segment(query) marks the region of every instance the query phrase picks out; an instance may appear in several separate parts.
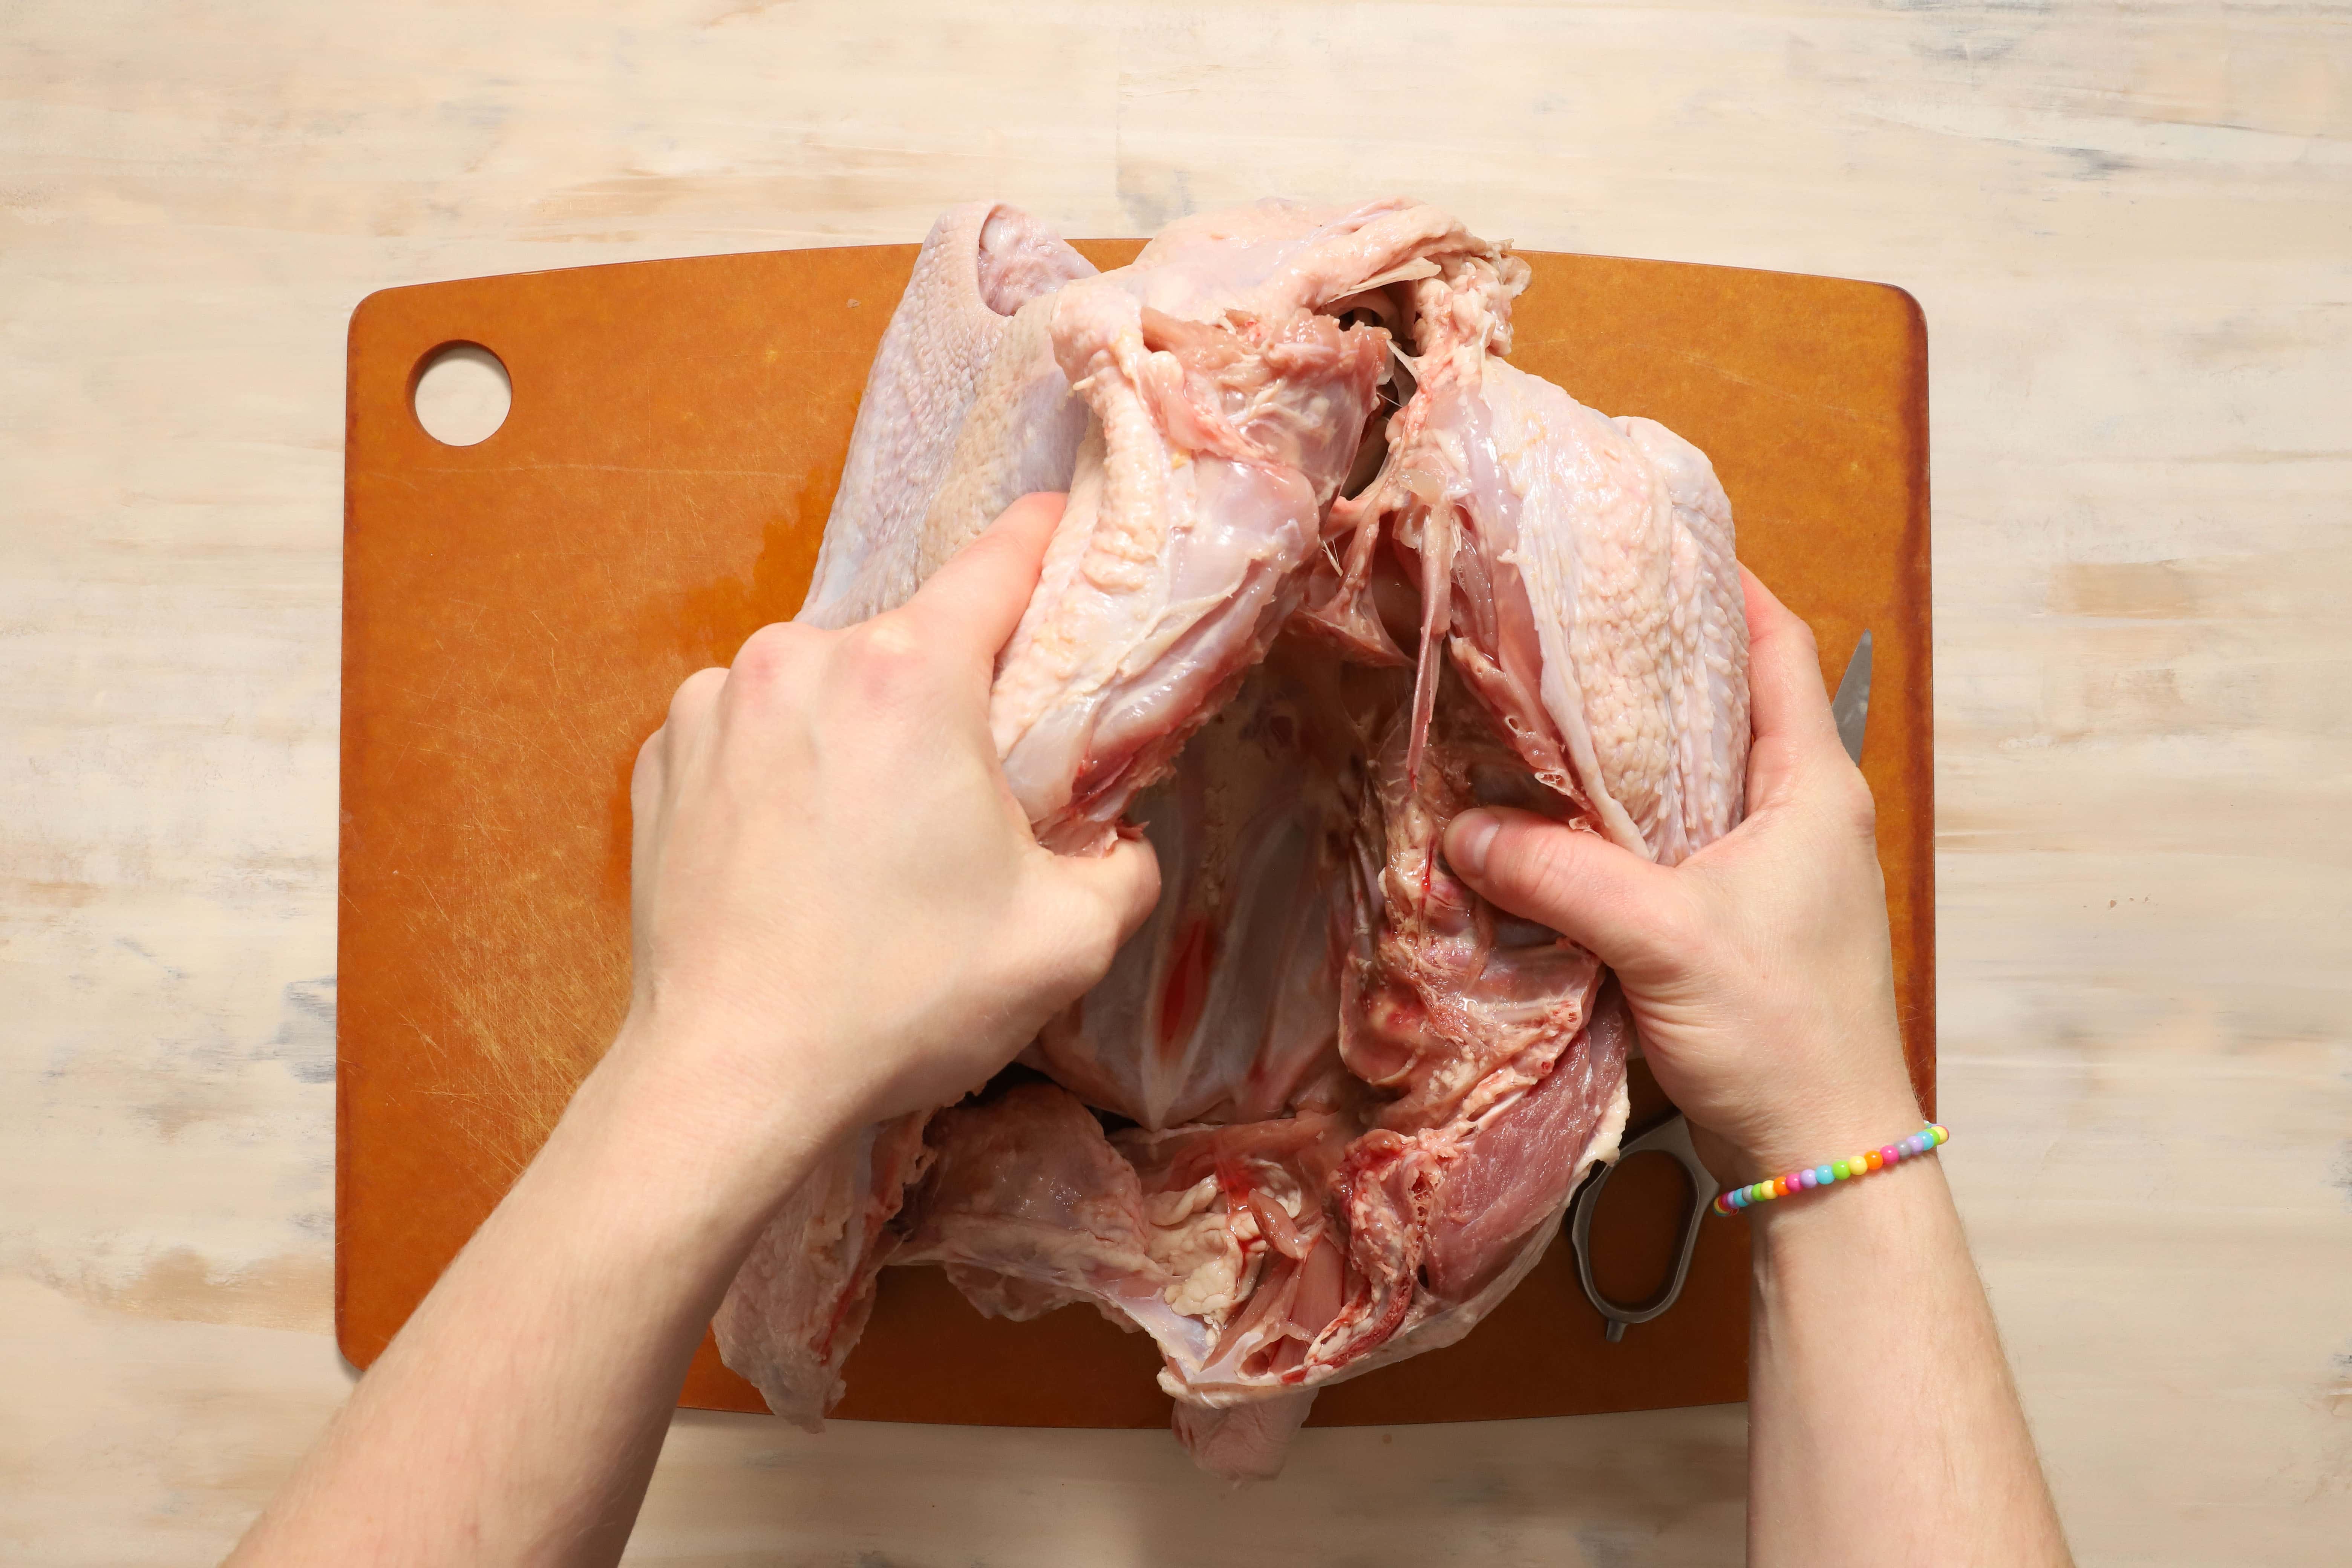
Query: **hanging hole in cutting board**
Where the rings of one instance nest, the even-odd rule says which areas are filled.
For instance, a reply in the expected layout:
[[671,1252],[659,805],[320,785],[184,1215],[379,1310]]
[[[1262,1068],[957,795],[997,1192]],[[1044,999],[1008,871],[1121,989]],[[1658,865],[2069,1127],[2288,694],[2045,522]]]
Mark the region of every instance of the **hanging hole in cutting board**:
[[1664,1152],[1653,1150],[1625,1157],[1599,1194],[1591,1229],[1593,1282],[1610,1300],[1635,1308],[1654,1299],[1672,1278],[1677,1246],[1691,1200],[1691,1178],[1677,1161]]
[[478,343],[461,342],[443,344],[425,355],[412,378],[411,401],[415,418],[427,434],[446,446],[469,447],[487,439],[504,424],[512,404],[511,380],[505,365],[494,353]]

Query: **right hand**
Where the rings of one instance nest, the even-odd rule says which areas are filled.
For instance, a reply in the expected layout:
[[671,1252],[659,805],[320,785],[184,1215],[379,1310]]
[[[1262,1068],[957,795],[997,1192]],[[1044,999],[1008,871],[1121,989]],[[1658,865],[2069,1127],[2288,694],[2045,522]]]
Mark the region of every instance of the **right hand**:
[[1657,1082],[1701,1133],[1700,1152],[1726,1184],[1743,1184],[1881,1145],[1916,1131],[1921,1122],[1902,1054],[1872,795],[1836,736],[1811,630],[1745,570],[1754,732],[1742,825],[1671,870],[1601,838],[1524,812],[1498,809],[1466,812],[1448,828],[1446,859],[1463,880],[1502,909],[1549,926],[1589,948],[1617,973]]

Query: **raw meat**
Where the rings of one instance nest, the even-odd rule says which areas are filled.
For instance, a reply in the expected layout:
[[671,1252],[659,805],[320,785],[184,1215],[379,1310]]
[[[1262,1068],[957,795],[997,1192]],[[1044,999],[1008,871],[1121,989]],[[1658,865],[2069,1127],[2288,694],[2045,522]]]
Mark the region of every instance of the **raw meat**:
[[1319,1077],[1338,1071],[1339,954],[1352,919],[1345,871],[1351,863],[1359,763],[1367,737],[1338,679],[1340,668],[1286,637],[1181,753],[1171,778],[1138,796],[1130,816],[1156,848],[1164,889],[1158,908],[1081,1006],[1049,1023],[1026,1059],[1093,1103],[1155,1131],[1195,1121],[1253,1121],[1281,1113]]
[[959,208],[935,226],[877,356],[803,618],[840,626],[894,605],[1019,493],[1066,487],[1071,494],[1030,606],[1000,662],[990,717],[1011,785],[1049,847],[1091,853],[1132,822],[1161,857],[1163,900],[1102,982],[1023,1054],[1038,1077],[868,1132],[836,1153],[777,1216],[719,1313],[720,1348],[781,1413],[812,1425],[833,1398],[882,1266],[939,1263],[981,1311],[1017,1319],[1082,1302],[1154,1340],[1181,1438],[1203,1466],[1234,1478],[1271,1476],[1318,1386],[1459,1339],[1536,1264],[1583,1173],[1616,1152],[1632,1027],[1604,968],[1554,931],[1502,915],[1453,878],[1438,848],[1452,816],[1474,804],[1518,805],[1673,864],[1738,820],[1748,743],[1746,638],[1728,504],[1702,453],[1646,419],[1609,420],[1501,359],[1526,265],[1434,208],[1391,199],[1339,211],[1269,202],[1173,224],[1129,268],[1100,275],[1031,219],[1004,207]]
[[[1047,310],[1021,314],[1068,281],[1097,270],[1061,240],[1020,210],[983,202],[952,209],[935,223],[877,350],[801,619],[829,627],[853,624],[905,600],[919,581],[918,554],[923,520],[952,473],[968,486],[982,472],[1000,471],[1003,485],[1066,468],[1083,426],[1057,414],[1067,400],[1066,384],[1055,387],[1054,408],[1026,410],[1006,381],[1031,360]],[[957,440],[968,423],[988,437],[986,454],[962,454]],[[988,421],[1012,416],[1020,426],[1000,437],[989,433]]]
[[814,1432],[841,1393],[840,1366],[861,1334],[872,1304],[875,1274],[889,1260],[897,1240],[889,1229],[908,1187],[921,1177],[933,1158],[922,1137],[929,1117],[913,1115],[867,1129],[828,1154],[773,1216],[742,1267],[713,1324],[731,1366],[757,1386],[772,1412]]

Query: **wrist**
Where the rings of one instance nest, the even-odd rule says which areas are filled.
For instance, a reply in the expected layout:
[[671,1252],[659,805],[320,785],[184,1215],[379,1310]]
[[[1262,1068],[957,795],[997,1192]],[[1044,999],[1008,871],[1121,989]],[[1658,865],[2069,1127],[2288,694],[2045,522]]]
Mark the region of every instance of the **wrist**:
[[714,1034],[633,1012],[604,1058],[583,1084],[557,1131],[575,1143],[583,1162],[634,1205],[661,1211],[667,1223],[722,1236],[752,1233],[828,1146],[858,1124],[855,1108],[820,1083],[796,1083],[804,1058],[784,1047],[755,1053],[719,1048]]
[[1909,1212],[1918,1195],[1944,1189],[1933,1171],[1911,1168],[1934,1166],[1938,1146],[1931,1125],[1919,1119],[1897,1136],[1852,1139],[1832,1156],[1789,1160],[1754,1176],[1738,1175],[1716,1201],[1718,1206],[1727,1204],[1750,1219],[1760,1261],[1786,1237],[1829,1226],[1843,1235],[1853,1223],[1871,1224],[1869,1216]]
[[1731,1140],[1733,1169],[1723,1173],[1731,1186],[1779,1178],[1797,1170],[1816,1167],[1867,1154],[1919,1131],[1926,1121],[1906,1080],[1810,1095],[1746,1137]]
[[1840,1259],[1839,1268],[1864,1272],[1885,1258],[1912,1253],[1923,1229],[1950,1219],[1950,1195],[1941,1173],[1938,1152],[1907,1156],[1896,1165],[1773,1201],[1753,1204],[1738,1212],[1750,1221],[1753,1266],[1769,1276],[1793,1258],[1827,1256]]

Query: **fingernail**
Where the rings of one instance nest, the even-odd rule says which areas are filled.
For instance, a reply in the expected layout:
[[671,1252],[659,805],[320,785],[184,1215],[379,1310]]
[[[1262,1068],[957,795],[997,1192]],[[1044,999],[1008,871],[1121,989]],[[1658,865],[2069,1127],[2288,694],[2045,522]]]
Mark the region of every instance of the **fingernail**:
[[1484,811],[1472,810],[1456,818],[1446,835],[1447,857],[1458,871],[1475,878],[1484,874],[1490,847],[1501,826],[1497,818]]

